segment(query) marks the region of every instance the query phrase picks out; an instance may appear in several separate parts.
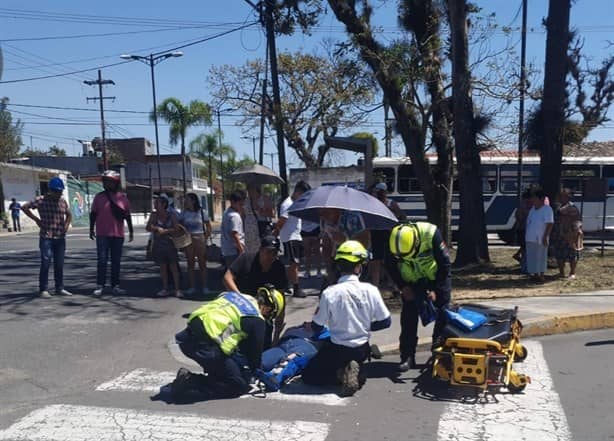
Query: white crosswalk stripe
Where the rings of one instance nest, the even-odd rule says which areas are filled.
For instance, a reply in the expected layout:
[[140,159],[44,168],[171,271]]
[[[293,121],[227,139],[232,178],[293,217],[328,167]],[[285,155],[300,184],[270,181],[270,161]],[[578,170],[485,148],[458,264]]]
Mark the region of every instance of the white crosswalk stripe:
[[[95,389],[98,391],[117,391],[157,393],[161,386],[171,383],[175,377],[175,372],[155,371],[141,368],[125,373],[114,379],[100,385]],[[350,400],[349,398],[341,398],[336,394],[313,387],[307,387],[300,384],[290,384],[285,387],[283,392],[267,393],[265,398],[275,400],[296,402],[330,406],[344,406],[348,404]],[[252,398],[248,395],[241,397],[247,399]]]
[[528,350],[528,357],[524,362],[518,365],[519,371],[531,377],[532,383],[527,386],[524,394],[496,394],[496,402],[478,403],[450,403],[440,418],[438,428],[438,441],[454,440],[459,441],[481,440],[490,441],[507,439],[514,440],[570,441],[572,437],[562,405],[553,384],[541,344],[535,341],[527,341],[522,343]]
[[0,440],[15,441],[163,441],[171,440],[200,441],[204,439],[254,441],[259,440],[298,439],[302,441],[324,441],[328,435],[329,424],[303,421],[262,421],[203,417],[199,415],[142,411],[128,409],[65,405],[51,405],[34,411],[7,429],[0,431]]

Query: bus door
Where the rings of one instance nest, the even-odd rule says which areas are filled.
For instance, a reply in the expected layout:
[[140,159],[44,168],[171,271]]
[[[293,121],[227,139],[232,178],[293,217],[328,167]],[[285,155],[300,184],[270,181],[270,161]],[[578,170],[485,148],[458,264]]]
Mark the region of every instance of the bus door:
[[573,195],[573,201],[580,211],[582,215],[584,231],[596,231],[601,229],[603,213],[603,202],[593,201],[588,201],[583,197],[586,180],[599,178],[599,165],[569,164],[562,164],[561,169],[561,187],[566,188],[571,190]]

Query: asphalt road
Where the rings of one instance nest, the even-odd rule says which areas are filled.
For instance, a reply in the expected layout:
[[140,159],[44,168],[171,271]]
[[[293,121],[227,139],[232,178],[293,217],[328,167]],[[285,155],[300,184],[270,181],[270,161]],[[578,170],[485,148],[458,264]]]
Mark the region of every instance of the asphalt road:
[[[120,297],[106,295],[98,299],[90,295],[95,283],[95,248],[85,233],[76,231],[68,237],[65,285],[78,295],[71,297],[37,298],[38,251],[34,234],[0,240],[0,440],[185,440],[210,439],[335,440],[488,440],[511,439],[542,440],[614,440],[610,400],[614,393],[614,329],[525,340],[530,355],[517,369],[530,375],[533,381],[522,395],[503,393],[478,397],[434,386],[427,372],[412,371],[400,375],[396,370],[397,357],[389,356],[368,366],[369,382],[356,396],[341,400],[334,389],[316,390],[291,384],[284,394],[178,405],[157,399],[180,365],[168,345],[173,335],[185,325],[182,316],[195,308],[200,302],[170,298],[152,298],[158,287],[157,269],[144,259],[145,235],[138,235],[133,243],[126,245],[123,273],[128,295]],[[426,360],[429,354],[421,353],[417,360]]]

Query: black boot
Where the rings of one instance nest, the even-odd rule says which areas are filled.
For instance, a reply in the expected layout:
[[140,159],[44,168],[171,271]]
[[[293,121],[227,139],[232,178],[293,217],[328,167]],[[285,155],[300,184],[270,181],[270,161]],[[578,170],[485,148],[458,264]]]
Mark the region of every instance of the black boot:
[[408,371],[408,370],[416,368],[415,355],[411,355],[406,358],[401,360],[400,364],[399,365],[399,370],[402,372]]

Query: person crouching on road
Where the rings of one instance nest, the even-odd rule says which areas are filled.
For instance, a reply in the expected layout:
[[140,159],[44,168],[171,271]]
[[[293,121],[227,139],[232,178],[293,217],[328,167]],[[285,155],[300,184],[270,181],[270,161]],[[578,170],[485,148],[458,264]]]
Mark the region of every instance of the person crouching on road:
[[403,302],[401,316],[401,334],[399,340],[399,345],[401,361],[399,367],[402,372],[416,367],[415,355],[418,338],[417,333],[419,309],[428,298],[438,310],[433,331],[433,343],[436,343],[442,332],[445,325],[445,309],[451,300],[451,264],[447,246],[443,240],[440,232],[435,225],[424,222],[400,224],[393,228],[389,241],[390,253],[386,257],[386,269],[401,292]]
[[361,387],[366,378],[361,371],[362,363],[368,358],[370,351],[369,340],[370,332],[390,327],[391,321],[390,314],[377,287],[367,283],[359,281],[359,277],[368,259],[368,252],[360,242],[351,240],[344,242],[338,247],[334,259],[341,276],[336,284],[330,286],[323,291],[318,308],[312,320],[311,326],[316,333],[328,326],[330,333],[330,342],[324,345],[320,351],[308,364],[302,374],[303,383],[317,385],[342,384],[341,396],[351,396]]
[[120,174],[112,170],[106,170],[102,176],[104,191],[96,194],[93,201],[90,214],[90,239],[96,240],[97,256],[97,286],[93,293],[96,297],[102,295],[105,288],[107,272],[107,264],[110,253],[111,263],[111,281],[112,293],[116,295],[124,295],[126,291],[120,288],[120,270],[122,251],[124,240],[124,219],[127,224],[129,232],[129,242],[133,241],[133,228],[130,211],[130,204],[127,196],[119,191],[121,185]]
[[202,306],[190,314],[186,329],[176,334],[176,340],[182,352],[202,366],[206,375],[193,373],[181,367],[171,385],[171,393],[174,400],[182,400],[195,395],[199,399],[233,398],[248,392],[251,381],[247,381],[242,371],[244,357],[251,377],[260,366],[265,334],[266,322],[274,319],[284,310],[285,302],[283,294],[273,289],[261,288],[255,297],[234,292],[224,292],[214,300]]
[[[48,276],[50,265],[53,258],[55,286],[55,294],[69,296],[73,294],[64,288],[63,273],[66,244],[66,235],[72,219],[72,215],[68,203],[62,196],[65,187],[61,177],[52,177],[48,184],[49,193],[23,205],[22,210],[24,214],[33,220],[40,229],[40,235],[39,244],[41,259],[39,278],[39,297],[50,299],[51,295],[48,290]],[[31,213],[33,209],[37,209],[40,218]]]

